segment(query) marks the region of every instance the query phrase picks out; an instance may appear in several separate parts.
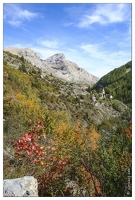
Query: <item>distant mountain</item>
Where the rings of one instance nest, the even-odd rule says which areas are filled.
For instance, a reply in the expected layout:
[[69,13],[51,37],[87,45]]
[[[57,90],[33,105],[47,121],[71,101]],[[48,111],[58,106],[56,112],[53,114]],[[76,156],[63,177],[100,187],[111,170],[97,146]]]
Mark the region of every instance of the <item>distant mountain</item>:
[[131,61],[118,68],[115,68],[115,69],[104,76],[94,85],[92,89],[95,90],[99,91],[103,89],[101,88],[104,88],[106,93],[109,93],[113,95],[113,97],[119,100],[124,102],[125,103],[131,103],[132,101],[132,63]]
[[77,64],[67,60],[66,59],[63,53],[56,54],[44,60],[40,59],[36,52],[35,53],[32,49],[26,48],[22,49],[11,47],[3,49],[6,51],[8,51],[12,53],[21,57],[22,56],[27,60],[31,62],[32,64],[38,66],[36,67],[43,69],[41,70],[45,72],[48,74],[58,78],[69,82],[78,83],[88,84],[91,86],[95,84],[95,83],[100,79],[95,76],[89,73],[83,69],[78,66]]

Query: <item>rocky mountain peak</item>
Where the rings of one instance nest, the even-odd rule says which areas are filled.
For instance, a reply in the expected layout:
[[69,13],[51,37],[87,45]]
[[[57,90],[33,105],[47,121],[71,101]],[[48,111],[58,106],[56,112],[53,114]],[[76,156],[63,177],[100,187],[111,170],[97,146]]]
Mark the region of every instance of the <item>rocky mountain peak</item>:
[[57,53],[59,54],[54,54],[54,55],[49,57],[46,59],[45,60],[45,61],[50,62],[54,62],[61,61],[66,59],[64,54],[62,53]]
[[93,85],[100,79],[84,70],[83,68],[81,68],[75,63],[68,60],[66,60],[65,55],[62,53],[58,53],[51,56],[44,60],[40,59],[40,58],[37,53],[33,50],[29,48],[20,49],[18,48],[10,47],[3,50],[8,51],[12,53],[21,57],[22,56],[24,56],[24,58],[32,63],[32,64],[37,66],[37,67],[42,69],[42,71],[48,74],[52,74],[53,76],[66,81],[75,83],[88,84],[92,86]]

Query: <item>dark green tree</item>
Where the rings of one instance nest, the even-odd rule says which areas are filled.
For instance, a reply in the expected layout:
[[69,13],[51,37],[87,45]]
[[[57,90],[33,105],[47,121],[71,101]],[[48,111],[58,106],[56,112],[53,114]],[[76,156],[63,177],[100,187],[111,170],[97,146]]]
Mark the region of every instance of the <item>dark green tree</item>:
[[24,56],[21,56],[21,60],[24,64],[25,61]]
[[103,196],[114,197],[119,197],[130,196],[132,195],[131,188],[132,181],[130,178],[130,185],[128,180],[132,173],[132,164],[131,162],[132,146],[130,134],[129,135],[125,132],[120,129],[115,130],[112,134],[106,135],[102,135],[100,142],[100,147],[98,152],[95,156],[95,162],[92,167],[93,171],[100,182],[100,183],[102,187]]

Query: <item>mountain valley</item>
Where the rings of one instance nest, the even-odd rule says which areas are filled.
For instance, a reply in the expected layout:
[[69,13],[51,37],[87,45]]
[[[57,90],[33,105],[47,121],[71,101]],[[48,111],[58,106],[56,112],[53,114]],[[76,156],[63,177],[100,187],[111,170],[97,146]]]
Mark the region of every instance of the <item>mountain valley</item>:
[[[73,196],[72,188],[66,186],[67,182],[76,184],[77,190],[73,189],[73,191],[77,191],[74,196],[130,196],[124,193],[128,190],[126,184],[127,178],[125,175],[131,166],[131,155],[132,150],[131,143],[132,99],[132,63],[130,62],[116,69],[99,79],[65,58],[64,54],[56,54],[44,60],[40,59],[38,55],[33,50],[27,49],[5,48],[3,54],[3,118],[3,137],[4,159],[4,179],[11,178],[34,175],[37,179],[39,184],[39,196]],[[126,189],[120,190],[119,186]],[[119,93],[117,89],[119,85]]]

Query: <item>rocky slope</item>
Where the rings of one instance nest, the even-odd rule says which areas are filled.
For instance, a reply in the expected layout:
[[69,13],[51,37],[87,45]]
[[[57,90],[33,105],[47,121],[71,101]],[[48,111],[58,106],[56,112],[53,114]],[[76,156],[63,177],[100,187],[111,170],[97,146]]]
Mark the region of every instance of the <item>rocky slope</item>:
[[[62,81],[52,76],[46,75],[40,70],[29,62],[25,61],[23,62],[20,57],[18,57],[9,53],[4,52],[4,63],[8,64],[8,68],[12,69],[10,72],[6,69],[4,69],[4,86],[5,96],[11,96],[7,88],[13,84],[16,88],[13,91],[13,93],[17,91],[29,93],[34,93],[34,90],[37,89],[36,98],[42,102],[44,107],[50,110],[62,111],[63,110],[67,111],[71,118],[74,123],[78,118],[82,121],[85,126],[89,126],[92,123],[97,124],[101,124],[105,119],[109,120],[112,118],[116,118],[121,116],[121,114],[129,112],[127,106],[121,102],[114,99],[112,101],[108,100],[100,100],[93,101],[92,97],[92,93],[87,92],[87,85],[83,84],[71,83]],[[57,63],[56,59],[57,55],[51,57],[46,60],[47,63]],[[23,80],[27,77],[29,84],[24,90],[26,82]],[[64,57],[63,53],[59,58],[59,62],[63,62]],[[25,64],[25,71],[20,67]],[[57,64],[58,71],[62,67],[60,64],[59,69]],[[14,71],[14,68],[19,70]],[[20,87],[20,89],[17,88]]]
[[32,50],[33,49],[26,48],[22,49],[11,47],[3,49],[6,51],[8,51],[12,53],[21,57],[22,55],[26,60],[30,61],[33,65],[35,65],[39,68],[40,68],[45,72],[50,75],[51,74],[55,77],[70,82],[79,83],[88,84],[91,86],[95,84],[99,79],[95,76],[89,73],[83,69],[81,68],[76,64],[70,61],[66,60],[66,59],[63,53],[56,54],[44,60],[40,59],[40,58],[37,53]]

